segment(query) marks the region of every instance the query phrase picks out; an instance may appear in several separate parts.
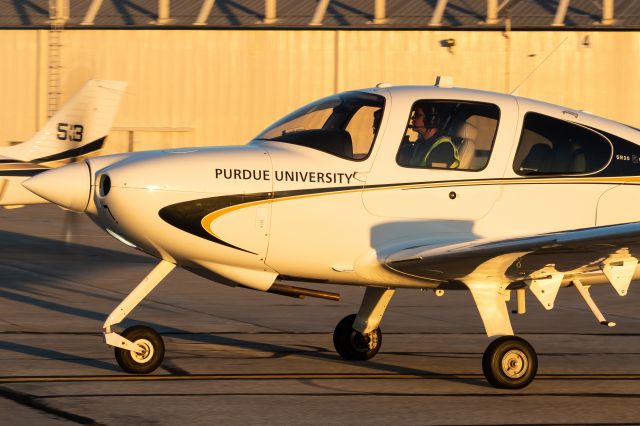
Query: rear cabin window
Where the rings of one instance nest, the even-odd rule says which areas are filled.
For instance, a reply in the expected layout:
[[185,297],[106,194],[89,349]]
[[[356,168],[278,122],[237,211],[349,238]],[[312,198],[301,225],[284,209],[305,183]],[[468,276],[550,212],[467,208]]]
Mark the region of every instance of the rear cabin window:
[[612,146],[609,140],[602,135],[585,127],[575,124],[540,114],[530,112],[525,115],[522,132],[514,162],[514,171],[520,175],[586,174],[601,170],[609,163],[612,153]]
[[397,164],[404,167],[468,170],[476,171],[485,168],[489,160],[497,130],[500,112],[498,107],[492,104],[449,101],[422,100],[415,103],[412,107],[405,133],[396,157]]

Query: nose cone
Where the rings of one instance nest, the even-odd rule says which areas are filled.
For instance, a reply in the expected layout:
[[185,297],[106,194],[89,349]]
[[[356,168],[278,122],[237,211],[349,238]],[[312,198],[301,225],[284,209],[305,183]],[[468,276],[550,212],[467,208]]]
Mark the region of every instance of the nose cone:
[[85,161],[67,165],[41,173],[23,182],[23,186],[37,195],[49,201],[67,209],[78,212],[84,212],[88,204],[91,192],[91,183],[89,167]]

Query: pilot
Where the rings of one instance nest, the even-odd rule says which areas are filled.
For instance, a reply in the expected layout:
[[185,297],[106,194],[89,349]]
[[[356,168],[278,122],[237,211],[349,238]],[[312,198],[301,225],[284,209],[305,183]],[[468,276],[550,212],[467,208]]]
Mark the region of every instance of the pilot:
[[375,111],[373,115],[372,132],[374,136],[376,135],[378,130],[379,130],[382,117],[383,110],[384,109],[380,108]]
[[442,128],[444,123],[436,105],[432,103],[423,103],[417,105],[413,113],[413,117],[410,126],[414,131],[418,133],[418,138],[415,142],[411,142],[406,137],[401,146],[398,155],[398,163],[405,166],[436,168],[457,168],[460,163],[457,147],[450,137],[444,133]]

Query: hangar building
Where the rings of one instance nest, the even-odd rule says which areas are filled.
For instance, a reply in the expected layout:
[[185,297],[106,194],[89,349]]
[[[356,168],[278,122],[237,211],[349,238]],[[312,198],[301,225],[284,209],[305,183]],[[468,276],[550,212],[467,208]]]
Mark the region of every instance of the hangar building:
[[178,146],[243,144],[279,117],[307,102],[336,92],[372,86],[382,81],[394,84],[433,84],[437,75],[452,75],[456,86],[508,92],[582,109],[640,127],[640,2],[629,0],[179,0],[32,0],[28,2],[0,1],[0,74],[1,112],[0,146],[27,139],[61,103],[90,78],[123,79],[130,83],[105,153]]

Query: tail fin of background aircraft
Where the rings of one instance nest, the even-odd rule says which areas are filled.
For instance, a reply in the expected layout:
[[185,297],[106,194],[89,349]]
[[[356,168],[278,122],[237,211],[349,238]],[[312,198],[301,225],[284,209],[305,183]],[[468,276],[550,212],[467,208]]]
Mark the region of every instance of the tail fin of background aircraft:
[[18,160],[40,163],[52,163],[58,161],[71,159],[86,155],[100,149],[111,128],[127,83],[123,81],[99,80],[89,80],[81,90],[63,105],[55,114],[31,139],[17,145],[0,149],[0,155],[6,157]]

